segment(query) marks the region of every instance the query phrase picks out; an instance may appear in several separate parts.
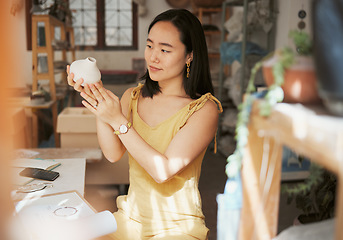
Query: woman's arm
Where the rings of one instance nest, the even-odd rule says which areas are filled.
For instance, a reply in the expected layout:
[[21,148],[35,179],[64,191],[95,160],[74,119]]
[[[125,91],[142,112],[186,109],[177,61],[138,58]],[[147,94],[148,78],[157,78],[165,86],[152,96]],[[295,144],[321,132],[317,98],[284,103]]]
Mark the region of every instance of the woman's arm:
[[[135,131],[134,126],[130,128],[127,133],[116,136],[123,144],[128,151],[136,160],[152,177],[156,182],[161,183],[166,181],[174,176],[181,171],[197,157],[201,152],[205,150],[215,135],[217,129],[218,117],[218,112],[216,104],[211,101],[207,101],[205,105],[191,116],[184,127],[176,134],[164,154],[161,154],[142,139],[139,134]],[[117,101],[116,97],[113,93],[106,91],[103,87],[96,85],[97,88],[90,87],[99,102],[103,99],[96,110],[89,106],[85,105],[100,119],[110,125],[112,129],[117,130],[121,124],[127,124],[127,120],[123,113],[119,114]]]
[[205,150],[215,135],[217,129],[218,117],[217,105],[209,100],[203,107],[191,116],[184,127],[175,135],[164,154],[159,153],[144,141],[137,133],[134,129],[130,129],[127,134],[119,135],[119,137],[129,152],[152,177],[156,182],[161,183],[168,180],[180,172],[196,158],[199,154]]
[[[99,144],[105,156],[109,161],[114,162],[118,161],[122,156],[126,150],[125,148],[117,136],[114,135],[111,126],[97,118],[96,117],[97,132],[97,136]],[[76,91],[80,92],[80,94],[83,98],[87,100],[87,107],[83,101],[83,103],[86,107],[94,109],[99,103],[94,95],[90,89],[91,85],[89,84],[85,84],[82,87],[83,79],[81,78],[74,82],[74,74],[70,71],[70,67],[71,66],[67,65],[67,80],[69,85],[73,87]],[[99,81],[98,85],[103,86],[102,82]],[[127,109],[127,107],[123,107],[123,109]],[[128,107],[128,101],[126,101],[127,105]],[[127,93],[127,99],[129,96]]]
[[[102,150],[105,157],[111,162],[115,162],[121,159],[126,150],[125,146],[122,143],[118,136],[114,134],[113,128],[107,123],[103,121],[98,117],[96,118],[97,130],[97,136],[99,144]],[[122,97],[121,102],[115,95],[116,101],[120,104],[119,109],[121,109],[121,112],[117,113],[127,117],[131,92],[132,92],[133,88],[129,88],[131,89],[126,90]],[[88,99],[88,94],[82,93],[81,92],[81,96]],[[83,105],[89,108],[88,100],[87,102],[83,101]],[[100,104],[104,104],[99,102],[98,105],[99,108],[104,106],[100,106]],[[90,85],[93,87],[95,86]],[[105,90],[108,91],[110,90]]]

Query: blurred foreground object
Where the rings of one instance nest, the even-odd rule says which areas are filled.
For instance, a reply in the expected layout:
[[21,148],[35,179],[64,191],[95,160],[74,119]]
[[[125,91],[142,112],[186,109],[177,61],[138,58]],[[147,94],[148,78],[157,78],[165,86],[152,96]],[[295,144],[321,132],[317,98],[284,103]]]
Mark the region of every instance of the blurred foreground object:
[[316,66],[318,82],[318,88],[319,94],[328,110],[335,114],[343,116],[343,81],[341,80],[343,71],[343,15],[342,11],[343,7],[343,0],[315,0],[313,3],[313,32],[315,64]]

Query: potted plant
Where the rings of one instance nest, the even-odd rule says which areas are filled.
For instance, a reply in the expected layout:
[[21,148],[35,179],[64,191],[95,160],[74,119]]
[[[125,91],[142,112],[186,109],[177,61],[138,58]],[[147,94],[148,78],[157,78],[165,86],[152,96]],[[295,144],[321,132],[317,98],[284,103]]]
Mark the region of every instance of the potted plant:
[[263,62],[263,74],[268,87],[275,83],[279,86],[281,86],[284,92],[284,102],[312,103],[319,101],[319,95],[318,97],[316,74],[314,68],[314,64],[312,54],[312,42],[310,37],[306,32],[298,31],[291,31],[289,35],[293,39],[296,49],[296,53],[289,47],[285,47],[285,48],[275,52],[274,56]]
[[304,182],[296,184],[292,186],[288,184],[283,184],[281,189],[283,193],[287,194],[287,201],[289,204],[294,200],[297,208],[304,212],[296,218],[294,222],[295,225],[299,224],[303,224],[325,220],[334,217],[335,202],[337,179],[335,175],[327,170],[320,167],[312,162],[310,170],[311,174],[309,176]]
[[[273,106],[277,103],[282,101],[307,103],[319,101],[319,99],[316,88],[316,84],[314,70],[312,66],[312,42],[310,36],[304,32],[295,30],[290,32],[289,36],[293,39],[296,51],[289,47],[277,50],[270,54],[260,61],[256,63],[252,70],[243,102],[238,107],[239,112],[235,131],[236,149],[227,159],[226,172],[229,178],[235,177],[240,170],[245,147],[247,142],[248,132],[247,126],[249,121],[250,111],[252,104],[256,98],[262,98],[259,104],[260,116],[269,116]],[[267,90],[262,92],[257,92],[254,83],[255,75],[262,68],[267,85]],[[310,90],[310,94],[305,94]]]
[[54,2],[49,8],[48,6],[49,14],[50,15],[51,15],[62,21],[69,25],[73,24],[72,23],[72,12],[69,7],[69,1],[65,0],[54,0]]

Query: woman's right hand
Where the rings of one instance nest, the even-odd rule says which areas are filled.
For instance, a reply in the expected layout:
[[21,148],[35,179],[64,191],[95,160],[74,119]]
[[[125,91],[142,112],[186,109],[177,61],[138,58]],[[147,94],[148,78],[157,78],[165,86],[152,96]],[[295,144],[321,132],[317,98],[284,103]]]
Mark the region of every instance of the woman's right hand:
[[75,90],[79,92],[83,92],[84,90],[84,88],[80,85],[83,83],[83,79],[81,78],[76,81],[76,82],[72,79],[74,79],[74,74],[72,73],[70,73],[70,65],[67,65],[67,80],[69,85],[72,86]]
[[74,88],[77,91],[81,93],[82,92],[84,92],[89,96],[94,99],[96,99],[91,90],[88,84],[84,84],[84,86],[80,85],[82,84],[84,80],[81,78],[75,81],[73,80],[74,76],[74,74],[72,73],[70,73],[70,65],[67,65],[67,78],[68,84]]

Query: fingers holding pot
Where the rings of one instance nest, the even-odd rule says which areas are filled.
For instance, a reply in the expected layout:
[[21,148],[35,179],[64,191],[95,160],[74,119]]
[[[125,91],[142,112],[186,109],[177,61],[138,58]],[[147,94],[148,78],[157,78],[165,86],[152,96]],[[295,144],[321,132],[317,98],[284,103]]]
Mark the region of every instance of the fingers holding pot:
[[74,74],[70,72],[70,67],[71,66],[67,65],[67,70],[66,68],[67,76],[67,81],[70,86],[74,86],[75,84],[74,79],[73,81],[74,75]]
[[97,101],[97,102],[101,102],[105,100],[105,98],[100,91],[94,84],[90,84],[89,86],[93,96],[94,96]]
[[83,85],[84,80],[81,78],[76,81],[74,81],[74,73],[70,72],[70,67],[71,66],[67,65],[67,79],[68,85],[72,86],[76,91],[81,92],[83,91],[83,88],[82,83]]
[[80,94],[82,98],[84,98],[90,106],[91,105],[95,110],[98,106],[98,102],[99,103],[96,99],[90,96],[84,92],[80,92],[82,93]]

